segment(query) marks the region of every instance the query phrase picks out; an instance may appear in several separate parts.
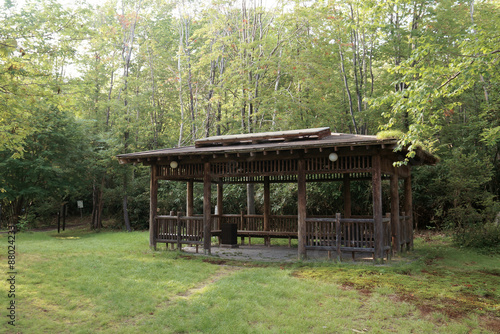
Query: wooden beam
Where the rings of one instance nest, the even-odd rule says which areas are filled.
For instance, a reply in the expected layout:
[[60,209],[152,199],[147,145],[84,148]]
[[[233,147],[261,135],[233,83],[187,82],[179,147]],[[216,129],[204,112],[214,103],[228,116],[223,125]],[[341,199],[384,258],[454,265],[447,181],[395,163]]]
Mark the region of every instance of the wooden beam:
[[372,158],[372,162],[373,166],[372,171],[373,214],[374,223],[375,251],[374,255],[375,259],[382,259],[383,257],[384,237],[383,224],[382,220],[383,216],[382,207],[382,189],[381,166],[381,160],[380,155],[374,155]]
[[392,248],[394,253],[398,253],[401,251],[400,242],[401,235],[400,226],[400,214],[399,205],[400,207],[399,198],[399,178],[397,173],[398,169],[396,167],[395,172],[392,176],[391,174],[390,182],[390,186],[391,190],[390,194],[391,200],[391,221],[392,243],[393,241]]
[[204,187],[203,210],[204,234],[204,251],[205,255],[211,254],[211,186],[210,163],[205,161],[204,166]]
[[298,186],[298,256],[299,260],[306,259],[307,255],[306,246],[306,184],[305,163],[304,159],[298,159],[298,174],[297,178]]
[[156,223],[157,205],[158,183],[157,175],[158,173],[158,166],[154,164],[151,165],[150,186],[150,210],[149,225],[149,229],[150,247],[156,249],[156,239],[155,237],[156,233]]

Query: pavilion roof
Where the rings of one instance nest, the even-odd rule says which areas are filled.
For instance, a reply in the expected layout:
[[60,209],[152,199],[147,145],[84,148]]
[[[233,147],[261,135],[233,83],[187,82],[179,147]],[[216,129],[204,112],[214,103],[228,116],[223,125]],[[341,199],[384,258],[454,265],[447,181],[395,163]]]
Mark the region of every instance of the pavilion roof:
[[[194,145],[190,146],[145,151],[118,155],[119,163],[146,162],[150,161],[175,159],[181,157],[199,157],[215,155],[242,154],[253,154],[261,152],[314,149],[337,148],[347,147],[353,150],[357,147],[377,147],[392,152],[398,145],[397,139],[380,139],[372,135],[361,135],[330,132],[330,127],[321,128],[260,133],[242,134],[210,137],[197,140]],[[435,164],[438,159],[421,149],[417,149],[415,163],[420,164]]]

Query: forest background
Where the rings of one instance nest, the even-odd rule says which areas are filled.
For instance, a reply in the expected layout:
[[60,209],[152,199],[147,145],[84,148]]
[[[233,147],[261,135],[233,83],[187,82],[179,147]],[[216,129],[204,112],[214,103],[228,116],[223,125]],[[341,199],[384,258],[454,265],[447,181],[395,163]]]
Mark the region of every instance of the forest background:
[[[216,135],[329,126],[335,132],[396,136],[404,146],[419,145],[440,158],[438,165],[413,168],[415,227],[452,230],[457,244],[499,251],[500,137],[500,1],[367,0],[283,1],[271,4],[257,0],[226,1],[116,0],[62,4],[54,0],[4,1],[0,6],[0,216],[2,227],[12,223],[22,229],[52,222],[62,203],[68,203],[69,213],[80,214],[75,201],[84,200],[84,212],[92,216],[92,228],[101,228],[103,217],[112,218],[116,227],[130,230],[147,228],[149,205],[149,169],[141,166],[120,166],[116,154],[193,144],[195,139]],[[308,212],[327,214],[341,212],[342,183],[308,184]],[[185,184],[164,183],[159,194],[161,210],[184,210]],[[273,213],[295,213],[296,188],[293,184],[272,187]],[[236,186],[225,189],[226,212],[246,210],[247,187]],[[354,213],[371,207],[369,184],[353,184]],[[255,210],[261,210],[262,190],[255,187]],[[201,190],[195,200],[196,212],[201,212]]]

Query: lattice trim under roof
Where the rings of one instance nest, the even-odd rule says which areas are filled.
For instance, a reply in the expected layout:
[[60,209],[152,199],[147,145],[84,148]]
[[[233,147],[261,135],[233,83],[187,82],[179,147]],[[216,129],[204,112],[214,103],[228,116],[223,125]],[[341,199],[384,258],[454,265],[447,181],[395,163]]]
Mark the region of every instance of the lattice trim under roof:
[[195,147],[220,146],[248,144],[253,144],[269,142],[290,141],[317,139],[321,139],[332,134],[329,127],[324,127],[322,128],[318,128],[295,130],[256,133],[216,136],[195,140]]

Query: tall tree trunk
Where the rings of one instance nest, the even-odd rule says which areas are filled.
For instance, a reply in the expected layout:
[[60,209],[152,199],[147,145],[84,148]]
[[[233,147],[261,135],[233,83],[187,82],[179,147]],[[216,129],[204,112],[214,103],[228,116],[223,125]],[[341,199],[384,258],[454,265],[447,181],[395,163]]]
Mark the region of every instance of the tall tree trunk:
[[178,147],[182,146],[183,139],[184,123],[184,108],[183,93],[182,70],[182,55],[181,51],[183,48],[183,33],[184,29],[181,23],[179,26],[179,35],[180,33],[179,42],[179,49],[177,62],[178,72],[179,86],[178,90],[179,92],[179,101],[181,114],[180,117],[181,118],[180,123],[179,136],[178,143]]
[[[482,74],[479,74],[480,80],[481,81],[483,85],[483,89],[486,103],[490,104],[489,103],[489,96],[488,92],[484,78]],[[472,25],[474,25],[474,0],[471,1],[470,9],[470,13],[471,21]],[[475,34],[476,33],[474,29],[473,30],[473,34]]]
[[[110,85],[108,93],[108,105],[111,100],[112,93],[114,82],[114,70],[111,71]],[[110,108],[109,104],[106,110],[106,128],[110,127],[109,126],[109,123],[111,107]]]
[[344,55],[341,46],[339,42],[339,52],[341,61],[340,64],[341,68],[341,72],[343,76],[343,79],[349,105],[349,110],[353,127],[355,134],[358,134],[358,130],[354,114],[354,112],[351,93],[349,88],[346,71],[345,70],[344,59]]
[[[361,65],[358,60],[359,56],[358,43],[358,33],[356,29],[351,28],[350,32],[351,42],[353,50],[353,55],[352,59],[353,63],[353,69],[355,88],[356,95],[357,101],[357,106],[358,112],[362,112],[362,100],[361,85],[362,76],[358,77],[358,70],[362,70],[361,69]],[[353,6],[349,4],[351,13],[351,18],[354,23],[355,20]],[[359,26],[359,21],[357,25]],[[359,65],[359,69],[358,68]]]
[[[139,0],[135,13],[134,22],[130,25],[130,29],[127,36],[126,30],[124,28],[124,36],[122,52],[122,57],[124,61],[124,85],[123,89],[124,95],[124,105],[127,111],[127,116],[126,118],[127,122],[130,122],[130,118],[128,114],[128,78],[130,70],[132,52],[135,39],[135,29],[137,24],[139,12],[141,8],[142,0]],[[124,176],[124,182],[123,187],[124,191],[123,198],[123,210],[124,220],[127,225],[128,222],[128,228],[130,225],[129,221],[128,204],[127,206],[128,199],[126,191],[127,189],[126,180],[126,176]],[[126,152],[128,147],[129,133],[128,131],[124,131],[124,151]],[[125,15],[125,11],[123,7],[123,15]],[[102,199],[101,202],[102,205]]]
[[123,199],[123,213],[125,226],[128,232],[131,232],[131,228],[129,216],[128,211],[128,195],[127,197],[128,189],[127,190],[128,186],[127,178],[126,174],[124,174],[123,189],[124,194]]
[[24,203],[24,198],[25,197],[21,196],[14,200],[12,206],[11,225],[12,226],[17,230],[19,221],[19,217],[21,216]]
[[95,178],[93,185],[93,205],[91,225],[91,229],[95,230],[96,229],[100,229],[102,226],[102,220],[103,198],[103,191],[105,183],[105,176],[102,176],[100,186],[97,184]]
[[150,118],[151,125],[153,129],[153,144],[151,148],[156,149],[158,145],[158,136],[157,113],[157,108],[159,104],[156,101],[156,87],[154,74],[153,67],[152,54],[148,44],[147,50],[149,62],[151,82],[151,97],[152,105],[153,109],[151,113]]

